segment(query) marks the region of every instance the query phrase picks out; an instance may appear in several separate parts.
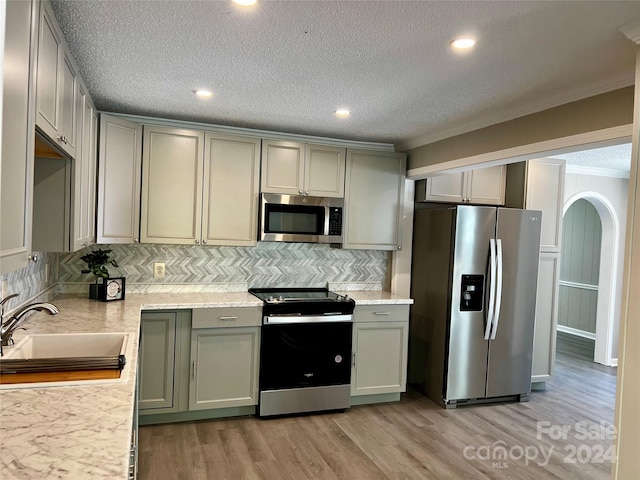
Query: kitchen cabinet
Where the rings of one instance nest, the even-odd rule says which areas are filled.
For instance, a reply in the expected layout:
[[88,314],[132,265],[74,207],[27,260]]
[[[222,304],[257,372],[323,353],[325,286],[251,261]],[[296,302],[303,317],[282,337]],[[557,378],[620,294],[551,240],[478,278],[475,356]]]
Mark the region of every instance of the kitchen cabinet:
[[140,186],[142,151],[142,126],[138,124],[107,115],[101,114],[100,119],[100,136],[98,180],[96,243],[138,243],[140,222]]
[[259,200],[260,150],[260,138],[226,135],[207,132],[205,136],[203,197],[202,202],[202,243],[212,245],[226,245],[255,246],[257,242],[257,232]]
[[565,161],[545,158],[516,163],[508,165],[506,199],[507,206],[515,208],[523,208],[542,211],[542,225],[540,254],[532,366],[532,383],[542,385],[553,377],[555,358],[555,343],[559,301],[558,295],[561,233],[564,199]]
[[343,248],[358,249],[397,250],[401,249],[400,226],[406,171],[406,155],[392,152],[348,149],[347,153],[345,182],[344,237]]
[[189,335],[189,311],[152,311],[143,312],[141,316],[140,359],[138,375],[139,388],[138,395],[138,404],[141,415],[179,412],[180,404],[178,397],[178,391],[184,370],[181,366],[184,356],[188,354],[188,342],[185,349],[185,343]]
[[277,193],[295,195],[305,195],[342,198],[344,194],[345,156],[345,149],[340,147],[271,140],[264,140],[262,147],[262,177],[261,192],[266,193]]
[[39,33],[36,98],[36,126],[48,137],[70,156],[75,158],[77,137],[76,130],[77,115],[76,102],[78,91],[78,79],[74,62],[64,42],[64,38],[53,13],[50,3],[46,0],[42,0],[40,4]]
[[0,167],[0,216],[2,223],[0,230],[0,276],[25,267],[28,263],[31,253],[31,216],[33,189],[34,142],[35,66],[33,60],[35,56],[37,30],[33,27],[38,14],[38,1],[7,1],[6,6],[6,20],[3,55],[2,108],[2,137]]
[[397,393],[404,392],[406,388],[409,306],[405,305],[378,305],[374,306],[356,306],[354,313],[353,336],[353,354],[351,388],[351,396]]
[[258,191],[260,139],[256,138],[153,126],[145,126],[142,190],[141,241],[145,243],[201,244],[218,245],[255,245],[257,241]]
[[457,173],[441,175],[418,181],[416,185],[416,202],[432,202],[463,203],[489,205],[505,205],[505,190],[506,166],[496,166]]
[[258,381],[261,309],[257,307],[239,307],[232,308],[194,309],[192,315],[191,353],[191,377],[189,391],[189,410],[201,410],[258,405]]
[[145,126],[143,137],[143,159],[140,237],[142,243],[200,244],[201,239],[202,184],[203,170],[204,133],[200,131],[152,126]]
[[73,163],[73,188],[74,194],[73,209],[74,213],[72,250],[77,251],[90,245],[94,242],[95,224],[96,154],[97,116],[93,105],[85,87],[80,84],[78,88],[77,116],[78,120],[77,130],[76,157]]

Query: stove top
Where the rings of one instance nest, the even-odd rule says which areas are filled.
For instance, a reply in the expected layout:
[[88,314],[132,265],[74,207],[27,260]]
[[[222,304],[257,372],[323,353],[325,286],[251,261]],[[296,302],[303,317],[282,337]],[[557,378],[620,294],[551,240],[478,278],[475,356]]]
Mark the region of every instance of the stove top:
[[355,301],[345,295],[340,295],[323,288],[250,288],[249,292],[264,302],[263,312],[265,315],[276,314],[352,314],[355,306]]

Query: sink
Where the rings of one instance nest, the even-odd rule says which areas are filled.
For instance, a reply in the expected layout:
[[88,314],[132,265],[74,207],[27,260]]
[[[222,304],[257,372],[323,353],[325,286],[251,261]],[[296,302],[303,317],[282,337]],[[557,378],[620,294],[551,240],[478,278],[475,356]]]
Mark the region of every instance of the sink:
[[43,334],[27,336],[13,347],[5,348],[5,354],[3,359],[35,359],[58,358],[99,357],[124,355],[128,343],[129,333],[70,333],[68,334]]
[[15,345],[4,349],[5,354],[0,360],[2,371],[0,378],[0,389],[43,387],[125,382],[127,369],[123,369],[126,357],[125,353],[130,350],[130,333],[68,333],[66,334],[44,334],[28,335]]

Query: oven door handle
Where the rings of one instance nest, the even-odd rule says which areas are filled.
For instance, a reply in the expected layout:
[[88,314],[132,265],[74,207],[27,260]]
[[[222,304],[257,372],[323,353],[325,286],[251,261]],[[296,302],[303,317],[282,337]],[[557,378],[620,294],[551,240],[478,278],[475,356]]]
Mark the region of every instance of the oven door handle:
[[347,322],[352,322],[354,317],[350,314],[338,315],[332,314],[330,315],[300,316],[299,315],[277,316],[265,316],[263,319],[263,325],[280,324],[293,324],[316,323]]

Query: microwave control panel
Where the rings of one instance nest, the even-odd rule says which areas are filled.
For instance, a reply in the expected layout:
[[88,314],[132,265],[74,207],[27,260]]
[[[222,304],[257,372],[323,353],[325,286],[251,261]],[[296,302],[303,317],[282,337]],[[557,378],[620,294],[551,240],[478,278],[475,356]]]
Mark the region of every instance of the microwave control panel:
[[328,235],[335,235],[339,236],[342,235],[342,207],[329,207],[329,228]]

